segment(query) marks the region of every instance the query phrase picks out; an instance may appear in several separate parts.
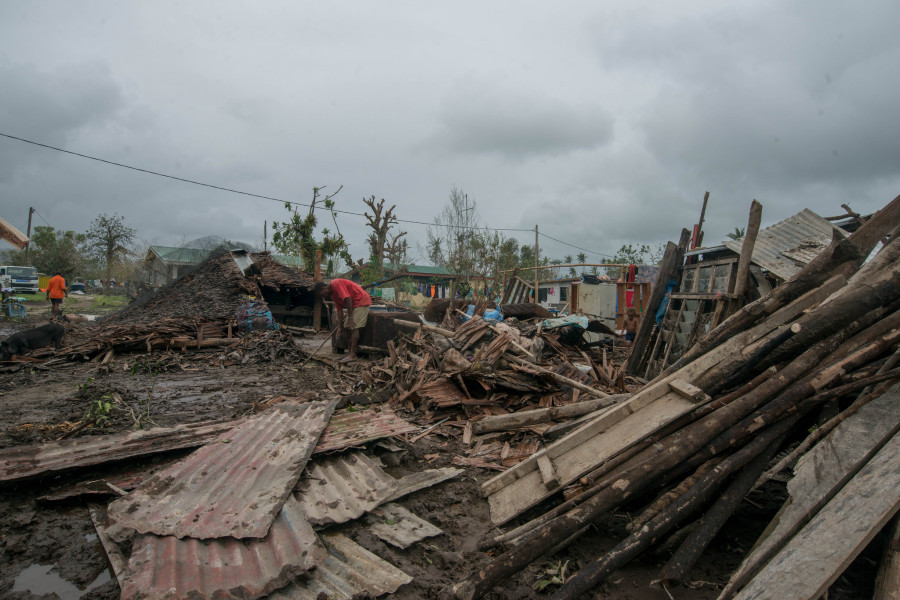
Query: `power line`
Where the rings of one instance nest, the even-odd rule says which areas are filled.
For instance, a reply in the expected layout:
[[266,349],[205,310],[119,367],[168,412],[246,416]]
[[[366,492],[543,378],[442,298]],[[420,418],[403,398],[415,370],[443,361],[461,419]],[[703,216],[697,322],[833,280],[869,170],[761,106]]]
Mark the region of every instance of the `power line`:
[[[127,169],[191,184],[236,194],[287,204],[305,207],[310,207],[309,203],[297,202],[239,190],[189,179],[121,163],[69,150],[0,132],[0,136],[10,139],[71,155]],[[533,229],[476,227],[428,222],[398,218],[397,222],[412,224],[470,230],[479,230],[484,229],[492,231],[530,233]],[[540,231],[539,235],[566,246],[574,248],[597,256],[611,258],[612,255],[584,248],[558,239]],[[332,208],[330,210],[336,213],[364,217],[364,213]],[[49,226],[51,225],[36,211],[34,212]]]
[[34,214],[36,214],[48,227],[52,227],[48,221],[39,213],[35,210],[33,210]]
[[[287,204],[306,207],[310,207],[309,203],[297,202],[239,190],[180,177],[109,160],[68,150],[0,132],[0,136],[41,147],[95,161],[152,175],[236,194]],[[398,222],[430,226],[460,229],[483,229],[457,225],[432,223],[414,220],[402,219],[397,219]],[[327,209],[337,213],[365,217],[363,213],[332,208]],[[484,228],[494,231],[532,232],[530,229],[502,228]]]
[[606,254],[591,250],[572,244],[568,243],[548,235],[542,232],[538,232],[540,236],[545,237],[559,243],[588,253],[594,255],[607,258],[613,258],[613,255]]

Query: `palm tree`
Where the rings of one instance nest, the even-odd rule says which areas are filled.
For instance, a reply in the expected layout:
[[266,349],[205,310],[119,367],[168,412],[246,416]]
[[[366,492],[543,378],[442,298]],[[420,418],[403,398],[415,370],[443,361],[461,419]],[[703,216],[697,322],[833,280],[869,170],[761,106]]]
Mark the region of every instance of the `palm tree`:
[[[567,264],[571,264],[573,263],[573,259],[572,255],[565,255],[564,258],[564,263]],[[573,277],[574,277],[577,273],[574,267],[569,267],[569,275]]]
[[745,235],[745,228],[735,227],[734,231],[727,233],[727,237],[733,240],[737,240],[741,238]]

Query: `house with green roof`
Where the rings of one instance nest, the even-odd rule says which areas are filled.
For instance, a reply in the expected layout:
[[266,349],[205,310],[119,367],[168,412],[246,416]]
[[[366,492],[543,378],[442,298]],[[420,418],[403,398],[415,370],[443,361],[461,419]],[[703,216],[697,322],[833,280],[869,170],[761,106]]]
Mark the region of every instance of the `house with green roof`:
[[[143,266],[144,274],[144,283],[155,288],[169,283],[178,279],[195,268],[217,250],[154,245],[149,248],[145,257]],[[270,255],[275,261],[284,266],[300,269],[302,265],[301,257],[286,255]]]

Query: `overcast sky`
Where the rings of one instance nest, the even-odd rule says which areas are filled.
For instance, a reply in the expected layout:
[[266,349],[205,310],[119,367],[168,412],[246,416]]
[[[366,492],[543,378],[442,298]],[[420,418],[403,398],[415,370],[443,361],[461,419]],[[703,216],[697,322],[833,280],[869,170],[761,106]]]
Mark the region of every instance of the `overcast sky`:
[[[615,252],[623,243],[661,243],[697,221],[704,191],[711,191],[705,238],[709,245],[745,223],[752,198],[762,201],[764,226],[809,207],[823,216],[842,213],[841,202],[861,212],[877,210],[900,192],[900,2],[775,1],[589,2],[267,2],[191,1],[116,2],[0,0],[0,132],[140,167],[277,198],[308,202],[313,186],[342,187],[337,207],[361,212],[363,196],[384,197],[402,219],[432,221],[455,184],[476,201],[484,223],[491,227],[533,229],[590,250],[590,261]],[[0,216],[24,230],[28,205],[54,227],[84,231],[99,212],[118,212],[149,243],[175,245],[206,234],[261,243],[263,222],[285,217],[283,205],[151,176],[0,138]],[[364,219],[345,215],[338,220],[356,258],[366,257]],[[559,259],[578,250],[543,238],[542,248]],[[410,241],[424,241],[425,227],[408,224]],[[524,243],[533,243],[533,233],[511,233]]]

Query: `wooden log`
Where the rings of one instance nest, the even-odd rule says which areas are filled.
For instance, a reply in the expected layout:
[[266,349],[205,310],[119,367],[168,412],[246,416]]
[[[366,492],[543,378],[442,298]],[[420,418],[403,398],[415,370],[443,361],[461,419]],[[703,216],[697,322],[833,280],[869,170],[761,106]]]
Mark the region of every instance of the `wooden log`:
[[561,406],[530,410],[507,414],[490,416],[480,420],[470,422],[474,434],[480,434],[493,431],[509,430],[565,418],[571,418],[586,415],[626,400],[629,395],[618,395],[593,399]]
[[651,292],[646,310],[642,315],[626,366],[627,372],[632,375],[637,374],[644,348],[648,344],[655,321],[655,315],[664,297],[667,283],[674,277],[684,261],[684,253],[690,241],[691,234],[687,229],[683,229],[678,244],[668,243],[661,263],[659,274]]
[[876,580],[873,600],[900,600],[900,517],[895,517],[887,528],[887,536],[885,546]]
[[437,334],[447,338],[451,338],[454,336],[454,332],[448,329],[430,325],[425,323],[419,323],[397,319],[393,319],[394,323],[402,327],[413,329],[420,329],[424,331]]
[[507,353],[504,358],[509,362],[525,366],[542,374],[549,376],[561,384],[569,386],[599,398],[609,398],[611,395],[601,391],[569,378],[529,362],[519,357]]
[[812,600],[821,597],[872,539],[900,509],[900,471],[897,467],[897,457],[900,453],[900,436],[894,436],[810,521],[801,531],[794,535],[781,551],[735,596],[736,600],[751,600],[767,598],[790,598]]
[[[722,461],[659,515],[603,556],[584,567],[551,596],[552,600],[574,599],[590,590],[661,538],[704,504],[713,493],[721,487],[727,477],[749,464],[752,469],[762,470],[777,450],[781,440],[797,419],[793,418],[776,424],[764,431],[748,445]],[[749,482],[756,480],[754,475]]]
[[744,468],[740,472],[703,516],[695,527],[664,566],[660,574],[660,579],[667,581],[687,582],[686,577],[697,561],[750,491],[754,483],[776,452],[781,443],[776,443]]
[[846,286],[834,294],[825,302],[799,319],[796,323],[803,328],[770,354],[767,360],[775,361],[795,353],[800,349],[837,330],[846,326],[847,322],[879,307],[888,306],[898,300],[898,287],[897,283],[900,278],[900,244],[895,241],[900,232],[900,224],[893,231],[891,241],[849,279]]
[[757,200],[753,200],[751,204],[748,223],[746,228],[737,269],[734,289],[728,291],[733,293],[738,297],[738,301],[741,302],[748,288],[749,274],[749,270],[756,239],[760,228],[762,212],[762,206]]
[[627,525],[627,530],[630,531],[638,530],[668,507],[671,503],[684,494],[702,478],[720,463],[722,459],[719,457],[714,457],[701,465],[689,476],[683,480],[676,486],[655,500],[655,501],[645,508],[639,516]]
[[[321,329],[322,307],[322,300],[317,294],[314,300],[313,315],[313,329],[318,332]],[[322,279],[321,275],[322,249],[317,249],[315,253],[314,266],[314,279],[317,283]]]
[[[720,408],[634,456],[618,469],[601,480],[595,486],[600,490],[576,507],[534,530],[530,536],[455,587],[459,598],[478,598],[497,583],[515,573],[545,552],[573,535],[620,503],[645,491],[668,472],[686,462],[697,465],[731,447],[735,447],[752,437],[755,442],[779,426],[775,425],[759,430],[762,425],[780,420],[792,421],[816,404],[804,401],[817,390],[810,382],[791,383],[803,376],[844,339],[837,335],[805,351],[774,377],[766,381],[743,397]],[[829,394],[820,394],[823,402]],[[787,415],[795,415],[788,419],[783,419]],[[836,369],[831,376],[839,374]]]

